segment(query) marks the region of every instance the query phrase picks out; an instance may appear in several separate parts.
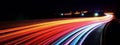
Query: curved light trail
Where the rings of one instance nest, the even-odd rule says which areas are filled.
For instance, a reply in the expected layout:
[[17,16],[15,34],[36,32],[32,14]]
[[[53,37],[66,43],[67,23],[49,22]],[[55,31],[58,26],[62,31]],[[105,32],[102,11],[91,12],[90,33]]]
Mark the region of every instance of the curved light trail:
[[18,44],[25,45],[82,45],[82,44],[88,35],[94,30],[104,24],[105,24],[113,19],[113,15],[107,14],[106,12],[106,16],[98,17],[81,18],[73,18],[62,20],[58,20],[46,22],[35,24],[26,26],[14,27],[16,28],[11,28],[0,30],[0,45],[20,45]]

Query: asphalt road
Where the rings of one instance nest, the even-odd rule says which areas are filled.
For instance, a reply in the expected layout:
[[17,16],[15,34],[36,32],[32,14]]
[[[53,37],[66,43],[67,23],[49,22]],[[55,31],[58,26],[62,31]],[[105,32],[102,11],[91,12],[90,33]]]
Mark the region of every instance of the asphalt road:
[[116,19],[115,19],[111,21],[110,21],[105,28],[103,32],[103,45],[120,45],[119,41],[120,39],[120,34],[119,36],[120,32],[120,20]]

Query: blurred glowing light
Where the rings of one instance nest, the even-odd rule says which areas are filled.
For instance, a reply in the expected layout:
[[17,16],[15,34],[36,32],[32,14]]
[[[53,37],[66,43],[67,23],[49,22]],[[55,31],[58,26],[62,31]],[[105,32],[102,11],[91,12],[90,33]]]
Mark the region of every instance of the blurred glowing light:
[[98,13],[94,13],[94,16],[98,16],[99,14]]
[[72,12],[68,12],[70,13],[64,13],[64,15],[72,15]]
[[83,16],[84,16],[84,13],[80,14]]
[[73,14],[79,14],[81,13],[77,11]]
[[83,11],[83,13],[87,13],[89,11]]

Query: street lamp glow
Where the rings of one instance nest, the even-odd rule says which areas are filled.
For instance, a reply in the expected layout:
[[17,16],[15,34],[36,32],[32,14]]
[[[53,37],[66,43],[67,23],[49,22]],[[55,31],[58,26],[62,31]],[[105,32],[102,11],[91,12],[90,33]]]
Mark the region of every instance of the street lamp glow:
[[94,13],[94,16],[98,16],[99,14],[98,13]]
[[84,16],[83,12],[81,15]]

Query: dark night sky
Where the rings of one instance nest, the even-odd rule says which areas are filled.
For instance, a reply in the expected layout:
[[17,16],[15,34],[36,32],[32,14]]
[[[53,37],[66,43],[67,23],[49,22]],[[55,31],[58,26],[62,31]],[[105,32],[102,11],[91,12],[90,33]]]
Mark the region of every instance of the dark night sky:
[[2,6],[1,11],[2,11],[0,15],[1,15],[0,18],[0,20],[17,20],[21,19],[19,20],[24,19],[39,18],[47,17],[52,16],[49,14],[56,12],[60,10],[65,10],[63,11],[70,10],[75,10],[84,9],[91,8],[89,9],[98,8],[108,8],[113,9],[111,8],[116,9],[117,4],[118,6],[118,1],[110,0],[39,0],[25,1],[13,1],[9,0],[11,1],[5,1],[3,2],[1,8]]

